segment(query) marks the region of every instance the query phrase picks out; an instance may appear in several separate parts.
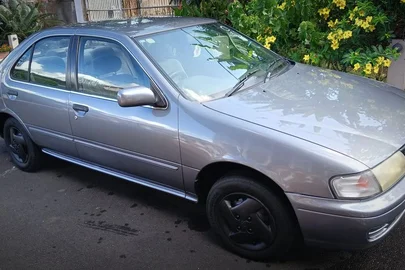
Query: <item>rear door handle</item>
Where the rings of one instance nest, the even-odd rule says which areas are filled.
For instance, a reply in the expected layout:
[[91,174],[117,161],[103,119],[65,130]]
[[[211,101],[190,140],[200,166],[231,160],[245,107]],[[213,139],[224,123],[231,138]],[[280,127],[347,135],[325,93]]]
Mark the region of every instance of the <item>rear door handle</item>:
[[85,113],[89,111],[89,108],[86,106],[77,104],[73,104],[73,109],[78,112],[85,112]]

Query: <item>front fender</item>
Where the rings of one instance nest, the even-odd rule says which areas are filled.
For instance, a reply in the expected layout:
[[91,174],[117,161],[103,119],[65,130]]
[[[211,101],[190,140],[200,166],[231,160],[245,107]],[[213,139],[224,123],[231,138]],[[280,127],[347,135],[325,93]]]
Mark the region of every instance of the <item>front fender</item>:
[[320,197],[333,198],[329,183],[330,178],[336,175],[359,172],[368,169],[365,165],[347,156],[307,141],[273,130],[226,115],[217,112],[203,106],[203,105],[180,98],[179,125],[179,132],[182,164],[185,169],[184,178],[186,190],[193,193],[190,182],[196,180],[191,178],[207,165],[217,162],[232,162],[249,167],[269,177],[286,192],[303,194]]

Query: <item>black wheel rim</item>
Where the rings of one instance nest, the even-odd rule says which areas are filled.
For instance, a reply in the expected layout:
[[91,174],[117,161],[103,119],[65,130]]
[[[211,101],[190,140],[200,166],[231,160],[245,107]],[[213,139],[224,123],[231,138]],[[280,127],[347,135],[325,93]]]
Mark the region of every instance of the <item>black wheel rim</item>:
[[27,163],[29,157],[26,140],[25,139],[23,135],[18,128],[14,127],[11,127],[9,131],[10,140],[9,145],[13,158],[20,163],[24,164]]
[[242,193],[234,193],[224,197],[220,203],[217,213],[219,214],[219,222],[222,229],[232,243],[241,248],[252,251],[258,251],[268,248],[273,243],[276,233],[276,228],[274,219],[269,210],[257,199],[250,195]]

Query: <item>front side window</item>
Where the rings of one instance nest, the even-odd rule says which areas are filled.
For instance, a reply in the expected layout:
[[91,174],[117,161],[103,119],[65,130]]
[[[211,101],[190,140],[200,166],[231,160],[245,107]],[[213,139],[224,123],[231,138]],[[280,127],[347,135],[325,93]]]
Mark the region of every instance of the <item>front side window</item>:
[[11,70],[10,74],[11,78],[16,80],[23,81],[29,81],[29,65],[32,51],[32,47],[26,51],[19,59]]
[[120,45],[112,41],[102,39],[88,38],[81,38],[80,41],[78,61],[78,78],[79,91],[104,97],[115,99],[119,90],[130,87],[141,86],[150,87],[150,82],[148,77],[132,56]]
[[66,78],[67,60],[70,37],[49,37],[41,40],[35,44],[31,65],[30,74],[30,81],[34,83],[46,86],[64,89],[66,88]]
[[[191,99],[199,101],[205,101],[225,96],[246,74],[258,69],[257,76],[266,75],[270,63],[279,58],[278,55],[260,45],[254,41],[221,24],[215,23],[183,28],[136,38],[138,43],[148,52],[153,59],[178,87],[184,93]],[[280,65],[284,65],[280,60]]]

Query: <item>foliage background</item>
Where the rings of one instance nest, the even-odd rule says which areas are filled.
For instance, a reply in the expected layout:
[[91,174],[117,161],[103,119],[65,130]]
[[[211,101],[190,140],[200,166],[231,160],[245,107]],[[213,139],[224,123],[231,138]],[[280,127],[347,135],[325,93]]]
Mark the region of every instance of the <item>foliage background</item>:
[[405,0],[310,0],[238,0],[234,1],[220,0],[190,0],[183,2],[181,6],[174,11],[177,16],[185,16],[210,17],[230,25],[247,35],[259,41],[266,47],[294,60],[310,64],[358,74],[380,80],[386,80],[387,70],[392,60],[398,57],[399,53],[389,45],[393,38],[405,38]]
[[0,44],[7,42],[7,36],[11,34],[15,34],[19,37],[20,41],[24,39],[30,35],[44,28],[56,25],[60,23],[60,21],[56,20],[53,15],[41,12],[41,3],[28,3],[22,0],[9,0],[7,4],[0,5]]

